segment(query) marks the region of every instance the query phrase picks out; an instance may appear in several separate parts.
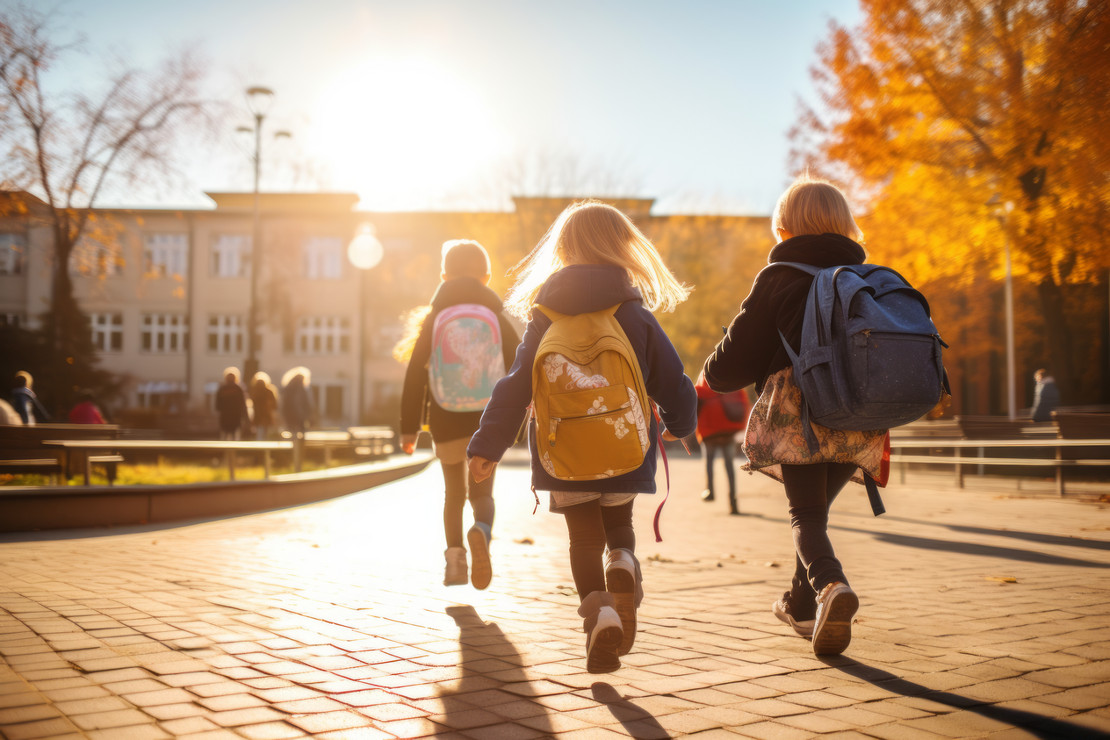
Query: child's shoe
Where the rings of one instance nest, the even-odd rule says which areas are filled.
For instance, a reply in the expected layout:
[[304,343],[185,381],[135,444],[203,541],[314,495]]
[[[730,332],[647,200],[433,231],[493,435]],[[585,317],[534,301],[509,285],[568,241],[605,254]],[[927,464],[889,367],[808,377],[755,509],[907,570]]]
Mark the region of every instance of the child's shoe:
[[792,591],[786,591],[781,598],[774,602],[772,606],[772,612],[777,618],[789,626],[799,635],[806,638],[812,637],[815,621],[814,619],[799,619],[801,607],[793,602]]
[[607,673],[616,671],[621,665],[618,654],[623,635],[620,617],[615,608],[613,595],[607,592],[595,591],[588,595],[582,602],[577,613],[584,618],[583,626],[586,637],[586,665],[588,673]]
[[443,583],[445,586],[458,585],[464,585],[468,582],[466,550],[464,547],[448,547],[445,551],[445,558],[446,562],[444,579]]
[[815,655],[839,655],[846,649],[851,640],[851,623],[860,603],[858,597],[848,585],[842,582],[834,582],[824,587],[817,598],[817,609],[813,637],[813,647]]
[[492,569],[489,552],[489,544],[491,537],[490,525],[482,522],[477,522],[468,530],[467,537],[471,553],[471,582],[474,588],[481,590],[487,588],[492,578]]
[[617,655],[626,655],[631,649],[635,640],[637,628],[636,610],[643,598],[642,577],[639,564],[632,551],[624,548],[609,551],[606,560],[605,574],[607,591],[613,596],[615,608],[621,620],[623,636]]

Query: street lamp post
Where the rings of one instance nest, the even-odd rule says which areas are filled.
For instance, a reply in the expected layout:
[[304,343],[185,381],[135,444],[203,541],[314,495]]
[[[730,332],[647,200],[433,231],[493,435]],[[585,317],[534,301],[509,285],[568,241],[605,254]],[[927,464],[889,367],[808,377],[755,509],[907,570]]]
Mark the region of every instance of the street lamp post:
[[1014,327],[1013,284],[1010,242],[1007,219],[1014,206],[1009,200],[1003,204],[997,193],[988,204],[996,206],[994,214],[1000,225],[1003,235],[1005,273],[1004,280],[1004,299],[1007,371],[1007,399],[1008,417],[1011,421],[1016,419],[1016,373]]
[[[258,350],[258,312],[257,303],[258,282],[263,260],[260,211],[260,188],[262,131],[264,119],[269,110],[274,94],[271,89],[260,86],[253,86],[246,90],[249,109],[254,118],[254,127],[240,126],[236,131],[254,135],[253,171],[253,227],[252,231],[247,338],[248,355],[244,365],[243,377],[249,382],[259,369]],[[287,131],[277,131],[274,136],[278,138],[291,136]]]
[[359,313],[357,325],[359,334],[358,349],[358,385],[356,397],[356,425],[361,423],[365,397],[365,342],[367,325],[365,304],[366,278],[370,270],[380,262],[383,254],[382,246],[375,236],[373,226],[363,225],[347,248],[348,260],[361,272],[359,290]]

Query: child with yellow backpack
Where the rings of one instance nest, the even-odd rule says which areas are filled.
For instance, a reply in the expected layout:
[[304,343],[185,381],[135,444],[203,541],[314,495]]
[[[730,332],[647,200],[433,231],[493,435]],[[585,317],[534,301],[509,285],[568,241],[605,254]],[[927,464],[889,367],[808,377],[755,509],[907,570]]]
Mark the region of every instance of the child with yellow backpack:
[[[696,393],[672,344],[652,314],[655,309],[672,310],[688,296],[689,289],[674,277],[652,244],[620,210],[596,201],[583,201],[564,210],[535,249],[518,266],[521,273],[506,300],[506,310],[528,322],[512,368],[496,387],[467,450],[472,477],[478,482],[491,475],[504,452],[513,444],[531,405],[533,413],[528,427],[533,489],[550,491],[550,509],[565,516],[570,540],[570,566],[581,603],[578,612],[584,620],[588,672],[599,673],[615,671],[635,640],[636,610],[643,596],[641,571],[636,557],[632,512],[636,495],[654,493],[658,439],[682,439],[696,428]],[[659,419],[667,431],[660,434]]]

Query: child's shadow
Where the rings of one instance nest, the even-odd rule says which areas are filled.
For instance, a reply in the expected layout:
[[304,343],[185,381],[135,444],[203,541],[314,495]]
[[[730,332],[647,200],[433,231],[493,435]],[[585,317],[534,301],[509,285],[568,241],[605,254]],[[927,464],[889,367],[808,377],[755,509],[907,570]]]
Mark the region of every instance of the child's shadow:
[[[521,667],[522,660],[518,651],[496,623],[485,623],[471,605],[453,605],[445,609],[461,630],[459,638],[461,657],[462,678],[453,690],[441,692],[439,697],[443,703],[447,726],[469,730],[473,728],[471,716],[457,723],[451,723],[451,715],[484,710],[498,717],[500,722],[516,722],[549,736],[556,735],[544,706],[514,692],[504,692],[501,686],[530,681]],[[506,702],[528,702],[535,710],[514,719],[498,713],[498,703],[488,702],[488,696],[478,698],[478,693],[501,691],[517,697]],[[472,704],[470,698],[478,699]]]
[[619,721],[632,738],[650,738],[654,740],[660,740],[672,737],[659,723],[657,719],[647,711],[637,706],[630,701],[622,697],[616,688],[606,683],[598,682],[591,685],[591,692],[594,699],[600,703],[606,705],[615,718]]

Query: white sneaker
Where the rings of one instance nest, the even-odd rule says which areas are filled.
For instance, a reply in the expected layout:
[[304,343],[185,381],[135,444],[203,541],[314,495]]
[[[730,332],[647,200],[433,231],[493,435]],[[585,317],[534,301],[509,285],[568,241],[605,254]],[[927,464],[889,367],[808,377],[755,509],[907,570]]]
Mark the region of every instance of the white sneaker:
[[851,642],[851,624],[859,606],[859,598],[847,584],[840,582],[834,582],[824,587],[817,598],[817,607],[815,623],[812,637],[814,653],[818,655],[837,655],[842,653]]
[[446,586],[457,585],[464,585],[468,582],[466,548],[462,547],[450,547],[445,550],[445,573],[443,583]]
[[607,673],[615,671],[621,667],[618,651],[623,635],[621,620],[614,606],[613,595],[607,592],[595,591],[588,595],[580,605],[578,612],[584,619],[583,626],[586,637],[586,666],[589,673]]
[[471,582],[474,588],[481,590],[488,587],[492,578],[492,568],[489,551],[489,544],[490,538],[487,525],[476,523],[468,530],[467,538],[471,554]]
[[635,640],[637,629],[637,608],[643,596],[642,577],[637,559],[629,549],[618,548],[609,552],[606,558],[605,575],[607,591],[614,597],[614,607],[621,620],[623,636],[617,655],[626,655],[631,649]]

